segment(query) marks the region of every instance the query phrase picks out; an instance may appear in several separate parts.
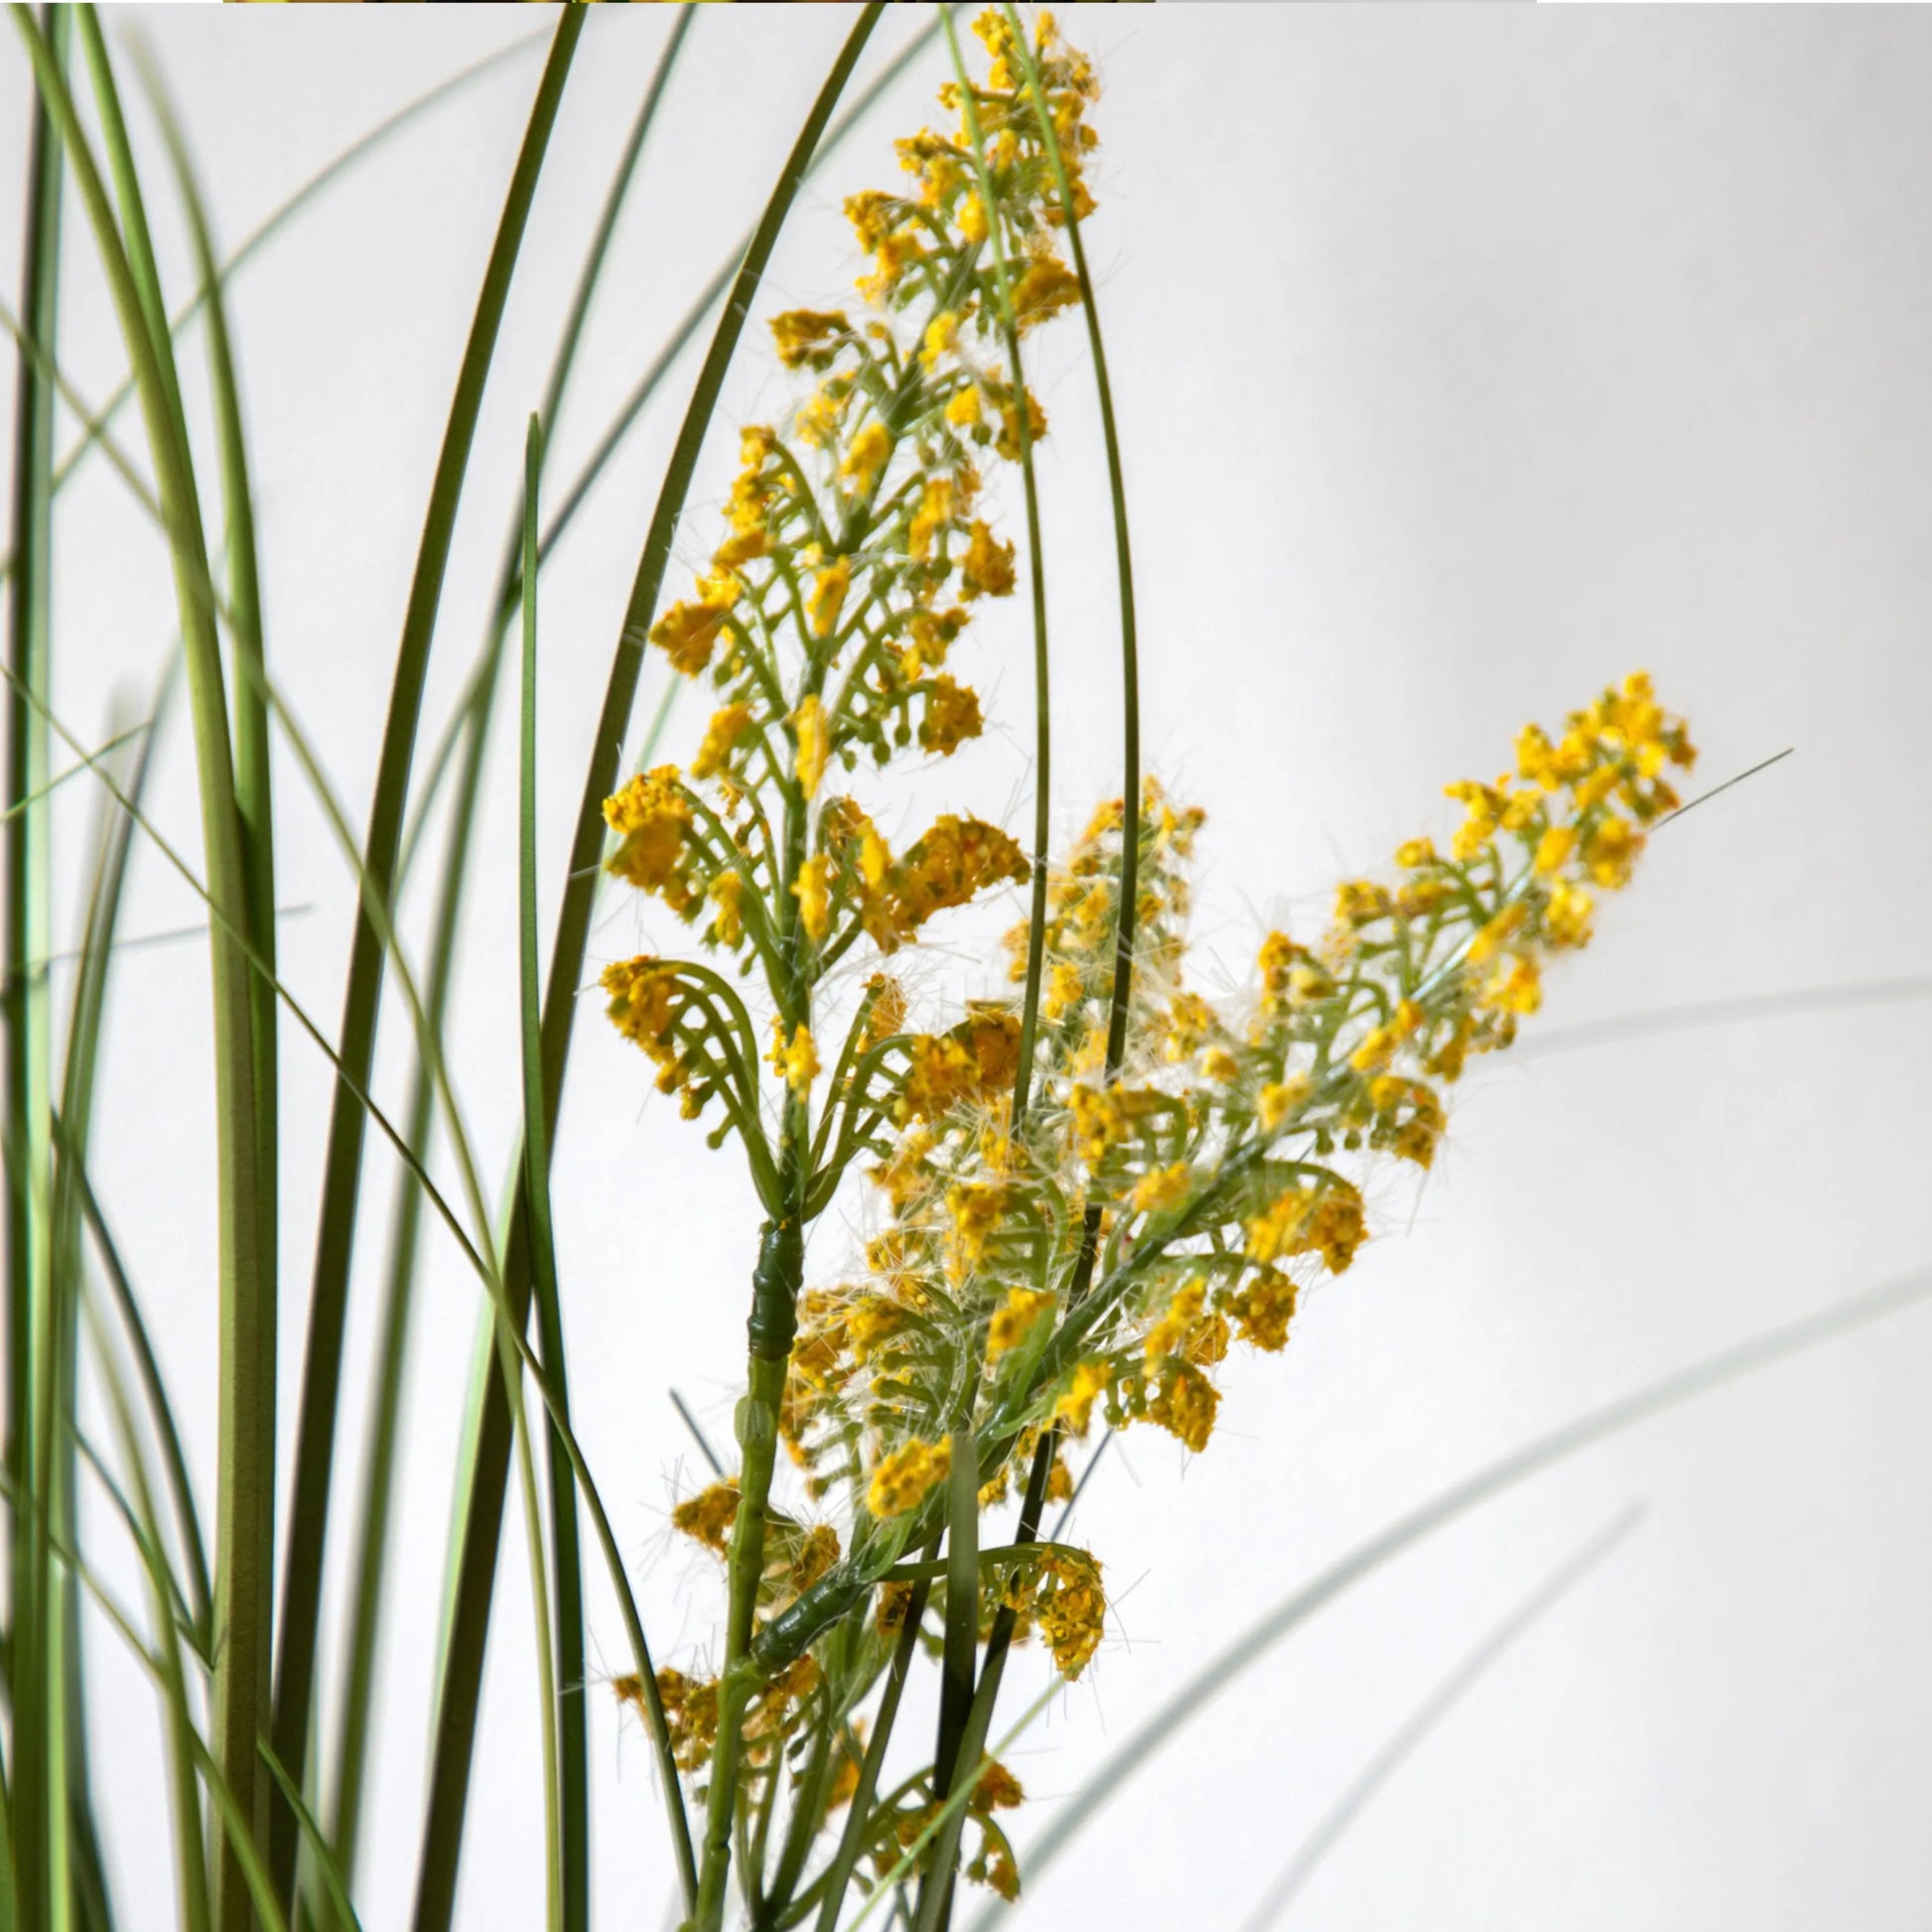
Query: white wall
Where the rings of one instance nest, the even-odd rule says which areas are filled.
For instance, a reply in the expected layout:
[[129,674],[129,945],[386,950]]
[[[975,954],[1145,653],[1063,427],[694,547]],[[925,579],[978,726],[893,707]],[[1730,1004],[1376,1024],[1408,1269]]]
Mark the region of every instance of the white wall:
[[[1587,952],[1554,977],[1537,1034],[1701,1002],[1924,975],[1932,667],[1932,22],[1918,11],[1192,8],[1063,10],[1106,80],[1094,223],[1140,567],[1151,764],[1209,812],[1197,928],[1204,978],[1240,974],[1265,917],[1321,918],[1331,881],[1452,817],[1442,782],[1499,767],[1523,719],[1553,719],[1637,663],[1694,723],[1711,782],[1789,745],[1797,756],[1665,835]],[[1305,1918],[1326,1928],[1923,1927],[1932,1765],[1932,1570],[1925,1537],[1932,1318],[1913,1312],[1624,1438],[1485,1511],[1349,1596],[1206,1713],[1033,1894],[1021,1924],[1233,1925],[1325,1803],[1480,1631],[1627,1498],[1649,1506],[1638,1535],[1508,1657],[1414,1759],[1305,1895]],[[1697,1355],[1928,1259],[1927,1010],[1895,1001],[1524,1056],[1472,1074],[1428,1188],[1383,1201],[1383,1236],[1303,1313],[1287,1356],[1231,1365],[1220,1435],[1196,1467],[1165,1437],[1128,1437],[1082,1507],[1117,1602],[1111,1642],[1012,1760],[1045,1812],[1215,1645],[1399,1509],[1517,1442]],[[332,193],[236,286],[233,318],[254,437],[273,668],[360,817],[415,542],[457,358],[538,64],[532,55],[441,112]],[[664,1528],[692,1455],[664,1397],[674,1383],[727,1435],[751,1256],[748,1189],[648,1093],[647,1068],[590,1015],[578,1037],[559,1155],[559,1213],[578,1408],[662,1657],[684,1662],[717,1614],[716,1582]],[[690,293],[757,210],[840,35],[845,11],[705,10],[626,216],[557,453],[569,476]],[[369,122],[541,16],[452,8],[115,11],[113,34],[146,33],[180,97],[227,244]],[[205,949],[130,955],[113,1014],[100,1131],[102,1178],[212,1479],[212,1328]],[[617,149],[669,20],[603,9],[589,23],[509,310],[449,581],[427,717],[439,723],[472,656],[549,345]],[[449,1483],[477,1294],[447,1243],[431,1240],[397,1552],[412,1616],[387,1657],[367,1886],[371,1932],[406,1923]],[[1076,330],[1046,351],[1048,577],[1060,647],[1056,808],[1069,829],[1114,781],[1111,570],[1101,460]],[[691,357],[545,577],[544,864],[557,866],[619,618]],[[79,731],[96,730],[115,679],[152,677],[173,625],[160,546],[101,464],[62,503],[59,700]],[[520,1534],[510,1526],[463,1889],[469,1926],[535,1924],[542,1890]],[[495,1173],[514,1106],[512,781],[500,757],[453,1041],[464,1095]],[[917,127],[945,65],[935,49],[804,199],[759,310],[836,297],[855,267],[838,201],[894,171],[888,136]],[[670,1878],[641,1736],[594,1697],[601,1923],[652,1925]],[[289,983],[333,1030],[352,897],[291,765],[281,772]],[[1027,800],[1025,617],[1016,600],[972,648],[1005,728],[918,787],[1019,824]],[[152,1775],[144,1690],[127,1671],[99,1764],[129,1897],[153,1896],[164,1828],[127,1810]],[[328,1087],[319,1058],[287,1035],[290,1405]],[[63,354],[94,399],[122,366],[88,240],[73,210]],[[143,854],[128,930],[193,920],[195,901]],[[192,773],[176,729],[157,815],[196,850]],[[779,405],[754,330],[726,418]],[[19,182],[25,63],[0,53],[9,180]],[[365,1245],[350,1388],[366,1377],[380,1245]],[[599,958],[634,949],[638,917],[621,903],[598,933]],[[0,262],[19,260],[18,190],[0,191]],[[622,1637],[600,1584],[593,1635],[615,1671]],[[89,803],[74,786],[60,835],[77,867]],[[695,499],[715,503],[733,452],[721,434]],[[176,289],[188,282],[178,221],[157,216]],[[965,946],[932,970],[956,988],[984,970]],[[405,1060],[391,1027],[381,1091],[398,1096]],[[812,1266],[835,1273],[842,1229],[825,1227]],[[1044,1681],[1029,1654],[1011,1708]]]

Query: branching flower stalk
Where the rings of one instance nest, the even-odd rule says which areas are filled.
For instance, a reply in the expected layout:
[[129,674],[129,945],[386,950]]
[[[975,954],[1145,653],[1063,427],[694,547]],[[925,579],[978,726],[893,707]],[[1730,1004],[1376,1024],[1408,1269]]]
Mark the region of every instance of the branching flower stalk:
[[[1059,1439],[1146,1422],[1203,1450],[1221,1400],[1212,1374],[1234,1342],[1280,1351],[1302,1292],[1349,1267],[1369,1232],[1366,1188],[1385,1160],[1428,1168],[1447,1120],[1443,1090],[1539,1007],[1546,962],[1588,939],[1596,893],[1622,886],[1693,748],[1636,673],[1548,735],[1526,730],[1513,775],[1449,787],[1466,812],[1443,851],[1425,837],[1399,848],[1395,882],[1347,881],[1317,942],[1269,933],[1248,992],[1215,1003],[1184,981],[1188,863],[1202,818],[1148,781],[1100,809],[1062,867],[1042,875],[998,826],[949,812],[897,855],[859,795],[861,767],[949,753],[984,729],[979,699],[951,668],[981,606],[1016,589],[1015,551],[985,516],[982,459],[1020,461],[1047,426],[1018,367],[1023,339],[1081,295],[1059,244],[1087,212],[1093,71],[1042,14],[1032,36],[991,12],[976,22],[988,69],[940,90],[958,128],[897,143],[910,187],[852,198],[869,312],[790,310],[770,323],[780,364],[808,380],[782,423],[746,428],[724,535],[691,594],[653,623],[649,641],[718,700],[693,759],[639,773],[607,802],[615,873],[694,929],[702,956],[642,954],[605,970],[610,1016],[718,1146],[737,1138],[766,1215],[754,1276],[738,1471],[679,1503],[673,1525],[723,1559],[727,1611],[717,1677],[658,1672],[679,1764],[706,1805],[696,1929],[722,1926],[734,1860],[753,1925],[836,1924],[846,1884],[884,1876],[915,1845],[930,1876],[922,1922],[941,1922],[963,1809],[979,1840],[964,1874],[1012,1897],[1020,1874],[998,1816],[1022,1795],[1000,1765],[960,1756],[972,1794],[947,1809],[958,1715],[927,1767],[881,1791],[884,1741],[930,1607],[944,1615],[954,1678],[965,1587],[977,1595],[967,1626],[1038,1638],[1067,1679],[1086,1668],[1106,1630],[1102,1566],[1089,1551],[1034,1540],[1039,1496],[1006,1537],[973,1522],[1008,1508],[1015,1478],[1052,1498],[1070,1492]],[[1021,1000],[976,999],[943,1031],[917,1031],[888,962],[947,909],[1029,881],[1041,897],[1009,940]],[[883,1210],[859,1281],[807,1289],[804,1239],[863,1156]],[[810,1521],[773,1501],[780,1444],[800,1473]],[[844,1803],[857,1801],[830,1864],[808,1882],[812,1849]],[[869,1742],[860,1709],[885,1673],[888,1689]]]

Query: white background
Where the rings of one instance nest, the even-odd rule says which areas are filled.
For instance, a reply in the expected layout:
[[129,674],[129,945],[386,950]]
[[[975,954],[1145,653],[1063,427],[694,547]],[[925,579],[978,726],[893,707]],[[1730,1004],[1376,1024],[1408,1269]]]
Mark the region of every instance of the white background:
[[[1664,835],[1588,951],[1554,976],[1535,1034],[1741,996],[1898,980],[1925,971],[1932,667],[1932,22],[1913,10],[1653,11],[1068,8],[1106,82],[1091,237],[1115,372],[1140,572],[1150,765],[1208,812],[1196,929],[1202,985],[1239,981],[1266,920],[1317,926],[1333,880],[1453,819],[1442,782],[1498,769],[1523,719],[1551,721],[1636,663],[1693,722],[1710,782],[1791,744],[1797,756]],[[1414,1758],[1303,1896],[1301,1919],[1325,1928],[1932,1926],[1932,1567],[1926,1553],[1932,1320],[1921,1311],[1823,1350],[1605,1447],[1460,1525],[1344,1599],[1209,1709],[1031,1895],[1022,1925],[1233,1926],[1331,1797],[1479,1633],[1628,1499],[1649,1506],[1638,1534],[1520,1645]],[[1932,1245],[1926,1009],[1896,1000],[1480,1064],[1425,1191],[1392,1185],[1356,1269],[1306,1306],[1286,1356],[1231,1362],[1217,1440],[1196,1465],[1152,1433],[1116,1446],[1080,1515],[1116,1599],[1107,1647],[1011,1759],[1035,1798],[1023,1835],[1204,1657],[1302,1580],[1414,1501],[1521,1440],[1720,1345],[1925,1262]],[[539,63],[533,53],[442,110],[332,191],[235,285],[232,311],[256,460],[272,666],[356,819],[366,808],[391,657],[455,367]],[[749,1188],[649,1092],[648,1067],[589,1013],[577,1038],[557,1166],[575,1401],[663,1662],[702,1663],[721,1597],[709,1561],[669,1542],[667,1507],[697,1479],[668,1387],[728,1438],[753,1243]],[[621,230],[551,473],[570,477],[668,326],[759,208],[847,21],[843,12],[719,9],[699,19]],[[363,128],[535,17],[450,8],[113,12],[111,34],[146,33],[177,91],[227,246]],[[99,1133],[101,1176],[212,1492],[213,1309],[205,947],[131,953],[112,1010]],[[603,9],[589,22],[510,303],[443,607],[425,733],[438,728],[473,656],[515,489],[521,437],[610,169],[670,20]],[[370,1932],[407,1922],[452,1457],[478,1301],[474,1281],[429,1237],[363,1888]],[[1117,780],[1112,583],[1102,463],[1076,327],[1059,324],[1039,378],[1052,423],[1042,458],[1059,683],[1054,809],[1069,831]],[[559,865],[610,652],[694,357],[682,363],[544,578],[543,864]],[[58,700],[78,732],[98,733],[116,681],[153,679],[174,624],[160,543],[98,461],[61,503]],[[469,1927],[538,1923],[541,1862],[521,1531],[509,1525],[462,1895]],[[501,1172],[513,1108],[513,784],[501,734],[451,1045],[489,1174]],[[888,138],[920,125],[945,64],[936,47],[802,199],[757,311],[838,299],[856,267],[840,199],[895,172]],[[641,1735],[593,1690],[600,1923],[655,1925],[671,1870]],[[963,652],[1002,728],[914,785],[900,824],[947,803],[1025,824],[1031,728],[1023,599]],[[158,1923],[165,1851],[147,1691],[95,1633],[110,1684],[97,1763],[129,1924]],[[333,1031],[352,900],[346,875],[291,764],[280,771],[288,981]],[[328,1086],[319,1057],[287,1031],[284,1396],[292,1413]],[[123,366],[88,235],[71,200],[63,359],[96,400]],[[382,1242],[363,1240],[332,1582],[341,1587]],[[196,902],[142,853],[127,930],[192,921]],[[197,850],[187,735],[177,726],[161,769],[156,816]],[[755,326],[720,425],[783,407]],[[933,998],[986,984],[986,919],[926,968]],[[735,441],[720,429],[696,489],[686,554],[704,552]],[[10,180],[25,142],[25,61],[0,53]],[[594,937],[597,960],[637,950],[653,928],[620,901]],[[810,1254],[818,1280],[850,1264],[849,1217],[827,1217]],[[160,167],[155,215],[175,291],[191,279]],[[91,801],[72,786],[59,836],[77,876]],[[628,1668],[600,1579],[592,1634],[609,1670]],[[395,1103],[407,1068],[392,999],[380,1090]],[[395,1169],[372,1143],[367,1226],[378,1226]],[[0,194],[0,260],[19,261],[19,189]],[[1044,1681],[1033,1652],[1010,1678],[1016,1714]]]

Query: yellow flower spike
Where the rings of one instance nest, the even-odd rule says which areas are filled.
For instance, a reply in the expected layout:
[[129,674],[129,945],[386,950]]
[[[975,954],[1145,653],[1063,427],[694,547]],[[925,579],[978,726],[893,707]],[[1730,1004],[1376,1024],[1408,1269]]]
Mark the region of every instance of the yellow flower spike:
[[1161,1213],[1183,1202],[1191,1191],[1192,1172],[1188,1164],[1181,1162],[1167,1168],[1149,1173],[1138,1180],[1131,1196],[1131,1205],[1137,1212]]
[[734,868],[720,873],[707,890],[707,897],[716,909],[714,916],[714,931],[717,943],[727,948],[736,948],[743,939],[744,927],[742,905],[745,890],[745,877]]
[[725,770],[729,755],[752,725],[753,715],[750,705],[734,702],[714,713],[691,767],[693,778],[711,777]]
[[1598,886],[1614,890],[1627,884],[1636,860],[1643,848],[1644,840],[1625,820],[1607,817],[1592,833],[1586,844],[1584,856],[1591,877]]
[[673,1528],[720,1555],[724,1554],[740,1502],[740,1489],[735,1481],[721,1480],[673,1507],[671,1518]]
[[693,814],[676,765],[664,765],[632,776],[619,792],[606,799],[603,809],[607,825],[622,842],[607,862],[607,870],[642,891],[659,895],[679,912],[696,901],[696,894],[681,870]]
[[1170,1365],[1158,1395],[1147,1405],[1147,1418],[1175,1436],[1192,1453],[1204,1451],[1212,1432],[1220,1400],[1219,1393],[1200,1371],[1183,1365]]
[[795,774],[807,800],[815,798],[823,778],[829,755],[829,741],[822,701],[815,692],[804,698],[790,719],[796,742]]
[[1308,1073],[1296,1073],[1279,1082],[1264,1084],[1257,1097],[1257,1117],[1264,1131],[1272,1133],[1307,1101],[1311,1090],[1311,1082]]
[[999,1229],[1007,1202],[1007,1191],[1003,1186],[961,1182],[947,1189],[946,1208],[952,1223],[949,1271],[955,1281],[963,1280],[981,1264],[989,1241]]
[[957,313],[943,310],[929,322],[923,335],[919,357],[922,368],[929,374],[933,371],[942,357],[953,350],[956,345],[960,319]]
[[1552,826],[1541,835],[1535,852],[1534,867],[1539,874],[1549,875],[1560,871],[1569,858],[1576,844],[1576,833],[1574,828],[1567,826]]
[[1241,1338],[1264,1352],[1276,1352],[1284,1348],[1299,1297],[1295,1281],[1271,1268],[1263,1268],[1233,1299],[1229,1307],[1236,1317]]
[[840,477],[853,484],[858,493],[866,495],[872,492],[891,456],[892,440],[884,424],[875,418],[867,422],[853,439],[840,465]]
[[1048,253],[1032,261],[1013,288],[1012,295],[1017,332],[1023,335],[1061,309],[1078,304],[1081,298],[1079,278],[1056,257]]
[[912,1511],[935,1485],[944,1479],[950,1466],[950,1437],[936,1445],[914,1440],[883,1457],[875,1466],[867,1490],[867,1508],[876,1519],[884,1521]]
[[985,242],[990,231],[985,208],[980,197],[976,192],[963,198],[959,206],[956,218],[959,231],[969,243],[978,244]]
[[1544,914],[1545,927],[1552,944],[1560,947],[1585,945],[1590,937],[1593,902],[1588,894],[1566,882],[1559,881],[1553,891]]
[[983,521],[976,520],[970,525],[968,548],[961,562],[962,597],[970,602],[981,596],[1003,597],[1011,594],[1015,588],[1014,545],[994,538],[990,529]]
[[947,421],[955,430],[970,431],[978,427],[983,419],[983,408],[980,393],[976,384],[970,380],[949,399],[944,412]]
[[851,333],[851,325],[841,312],[817,312],[800,309],[771,318],[770,326],[779,360],[787,369],[805,366],[822,367],[829,360],[838,341]]
[[[930,558],[935,537],[949,522],[954,512],[954,486],[951,478],[937,476],[926,483],[918,505],[908,525],[906,550],[914,562],[925,562]],[[918,647],[915,641],[911,654],[916,657]]]
[[804,1022],[796,1026],[788,1043],[785,1038],[782,1022],[774,1016],[771,1023],[774,1042],[766,1058],[783,1079],[795,1098],[803,1102],[808,1096],[811,1084],[821,1070],[813,1036]]
[[1471,964],[1480,965],[1496,957],[1523,924],[1528,915],[1528,908],[1521,899],[1507,905],[1477,931],[1469,943],[1467,958]]
[[675,670],[694,678],[708,667],[720,632],[736,600],[735,589],[730,598],[718,594],[695,602],[678,602],[649,630],[649,640],[663,649]]
[[830,890],[832,868],[830,859],[821,853],[805,861],[791,889],[800,905],[800,922],[809,938],[816,944],[823,941],[830,929],[832,920]]
[[1064,1679],[1076,1680],[1095,1651],[1104,1632],[1106,1607],[1100,1563],[1086,1553],[1055,1548],[1042,1554],[1038,1567],[1039,1581],[1031,1605],[1042,1638]]
[[[1010,394],[1000,399],[1001,429],[994,443],[997,454],[1010,461],[1019,462],[1022,456],[1021,430],[1018,407]],[[1046,436],[1047,418],[1036,398],[1029,391],[1026,396],[1028,442],[1036,445]]]
[[1540,972],[1535,960],[1527,955],[1515,957],[1506,972],[1484,988],[1483,1003],[1503,1011],[1525,1016],[1535,1013],[1541,1006],[1541,987]]
[[1037,1324],[1056,1306],[1056,1299],[1050,1292],[1014,1288],[1009,1291],[1005,1301],[991,1317],[988,1331],[987,1354],[990,1361],[1026,1343]]
[[921,749],[940,756],[949,756],[960,743],[982,735],[983,721],[978,696],[971,688],[958,685],[949,675],[941,674],[922,687],[927,704],[917,734]]
[[819,572],[807,601],[807,617],[813,636],[823,641],[835,630],[851,582],[852,567],[850,558],[841,556]]

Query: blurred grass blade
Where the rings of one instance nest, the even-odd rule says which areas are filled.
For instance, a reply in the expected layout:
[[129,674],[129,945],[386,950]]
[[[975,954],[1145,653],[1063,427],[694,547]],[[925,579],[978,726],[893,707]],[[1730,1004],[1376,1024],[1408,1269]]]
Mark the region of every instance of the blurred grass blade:
[[[883,8],[876,0],[861,13],[797,137],[741,267],[698,379],[665,475],[625,611],[580,803],[551,957],[541,1027],[545,1133],[554,1135],[605,829],[601,806],[613,786],[629,721],[646,637],[669,559],[673,537],[722,383],[771,250],[836,102]],[[499,1385],[488,1385],[465,1462],[468,1485],[433,1757],[431,1818],[418,1896],[416,1932],[447,1932],[454,1896],[457,1842],[468,1785],[507,1474],[510,1419]],[[519,1185],[510,1215],[510,1252],[527,1241],[528,1195]],[[528,1277],[511,1280],[511,1319],[518,1329],[528,1320]]]
[[129,1525],[148,1580],[158,1657],[145,1651],[163,1702],[174,1834],[179,1921],[183,1932],[208,1932],[211,1914],[197,1762],[199,1745],[175,1620],[175,1603],[183,1591],[167,1562],[138,1428],[112,1346],[90,1306],[95,1361],[132,1490]]
[[[93,1205],[85,1184],[84,1150],[91,1116],[100,1028],[133,827],[126,813],[109,804],[95,842],[97,853],[67,1033],[61,1111],[52,1124],[55,1165],[52,1242],[62,1318],[63,1491],[73,1498],[75,1320],[82,1293],[80,1224]],[[178,1599],[202,1657],[207,1657],[212,1618],[207,1568],[180,1443],[145,1331],[110,1247],[104,1254],[137,1349],[164,1455],[193,1594],[187,1597],[169,1570],[170,1616]],[[113,1922],[91,1817],[86,1763],[77,1595],[71,1577],[63,1572],[64,1649],[74,1666],[68,1672],[73,1893],[79,1924],[105,1928]],[[184,1924],[206,1921],[206,1886],[193,1761],[175,1749],[177,1827],[187,1834],[179,1854]],[[137,801],[144,791],[161,721],[175,684],[179,658],[172,656],[150,714],[134,734],[141,744],[127,789]]]
[[[1649,1419],[1799,1354],[1922,1305],[1932,1294],[1932,1269],[1911,1272],[1735,1345],[1589,1412],[1534,1440],[1437,1494],[1346,1554],[1281,1602],[1192,1676],[1105,1761],[1091,1781],[1059,1811],[1021,1862],[1028,1878],[1036,1879],[1113,1795],[1178,1730],[1290,1632],[1398,1555],[1531,1476]],[[973,1932],[986,1932],[1002,1909],[994,1903],[974,1918]]]
[[361,1932],[360,1920],[351,1903],[341,1866],[327,1838],[305,1800],[301,1786],[275,1756],[266,1739],[261,1746],[263,1759],[282,1797],[294,1813],[302,1833],[304,1847],[313,1861],[333,1912],[346,1932]]
[[[538,180],[584,19],[580,9],[564,8],[561,14],[513,170],[464,352],[435,473],[397,652],[362,859],[363,882],[350,948],[339,1048],[347,1079],[339,1083],[332,1101],[300,1399],[291,1520],[300,1530],[289,1541],[283,1584],[272,1738],[283,1765],[306,1763],[311,1731],[321,1590],[340,1395],[342,1349],[365,1129],[358,1091],[368,1087],[386,955],[369,901],[391,894],[428,662],[456,519],[487,375]],[[278,1807],[272,1862],[279,1896],[291,1896],[298,1840],[292,1813]]]
[[1643,1516],[1640,1505],[1624,1509],[1555,1568],[1443,1678],[1311,1830],[1241,1927],[1239,1932],[1269,1932],[1322,1863],[1379,1792],[1452,1709],[1551,1609],[1628,1538]]
[[[49,1199],[52,1094],[52,1019],[44,961],[52,949],[50,743],[44,716],[31,700],[51,692],[52,489],[55,384],[43,366],[23,351],[17,371],[11,537],[19,564],[10,587],[7,729],[3,1133],[7,1149],[5,1475],[15,1500],[9,1538],[9,1759],[6,1765],[8,1871],[0,1902],[22,1925],[33,1926],[64,1905],[68,1880],[65,1753],[55,1733],[67,1721],[58,1656],[64,1626],[50,1553],[54,1497],[56,1320]],[[22,302],[26,326],[38,343],[56,343],[64,149],[46,101],[36,94],[28,136],[28,195]],[[46,52],[56,69],[65,68],[69,20],[63,9],[48,8]]]
[[[540,1349],[558,1404],[568,1418],[568,1384],[548,1186],[549,1146],[542,1101],[536,877],[537,522],[544,432],[533,414],[526,437],[521,564],[522,632],[518,838],[519,1026],[529,1273],[536,1306]],[[589,1922],[589,1790],[583,1607],[575,1479],[554,1421],[547,1440],[556,1653],[554,1675],[542,1659],[555,1698],[556,1782],[546,1797],[557,1818],[558,1922],[566,1932],[585,1932]],[[525,1508],[534,1511],[537,1498],[531,1493]]]
[[1515,1042],[1512,1063],[1564,1052],[1751,1021],[1840,1012],[1932,999],[1932,977],[1903,978],[1750,995],[1621,1016],[1553,1030]]
[[185,1590],[203,1651],[212,1651],[211,1591],[202,1528],[174,1411],[149,1334],[121,1257],[83,1164],[72,1155],[63,1135],[61,1149],[69,1184],[72,1186],[111,1297],[131,1348],[149,1420],[159,1442],[176,1529],[188,1575]]

